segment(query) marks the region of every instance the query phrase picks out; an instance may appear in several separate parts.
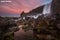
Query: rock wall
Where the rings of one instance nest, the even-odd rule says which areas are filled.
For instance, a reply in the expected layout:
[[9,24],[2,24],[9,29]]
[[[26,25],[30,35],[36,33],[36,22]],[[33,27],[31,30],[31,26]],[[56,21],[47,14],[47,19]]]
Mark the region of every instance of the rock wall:
[[52,11],[53,13],[57,13],[60,14],[60,0],[53,0],[52,3],[51,8],[52,6]]
[[36,21],[37,22],[39,23],[37,24],[36,25],[33,30],[34,32],[34,36],[36,39],[37,40],[60,40],[60,31],[59,33],[60,27],[60,7],[59,9],[60,5],[60,0],[52,0],[51,9],[52,13],[51,11],[52,15],[49,17],[45,17],[47,18],[41,17],[42,19],[37,18],[40,20]]

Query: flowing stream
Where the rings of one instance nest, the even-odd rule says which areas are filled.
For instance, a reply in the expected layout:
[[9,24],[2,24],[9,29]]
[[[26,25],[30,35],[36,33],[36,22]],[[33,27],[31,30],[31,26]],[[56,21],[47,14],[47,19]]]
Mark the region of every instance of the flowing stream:
[[[19,26],[20,30],[14,33],[14,36],[15,40],[33,40],[33,32],[34,31],[30,30],[26,32],[23,30],[22,30],[21,26],[23,25],[21,25]],[[46,4],[43,9],[43,12],[42,12],[44,15],[51,12],[51,3],[47,4]]]

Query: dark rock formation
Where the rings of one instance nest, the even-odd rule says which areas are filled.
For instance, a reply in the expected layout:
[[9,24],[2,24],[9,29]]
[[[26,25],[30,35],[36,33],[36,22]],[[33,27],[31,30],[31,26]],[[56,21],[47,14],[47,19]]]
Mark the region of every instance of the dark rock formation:
[[60,14],[60,0],[53,0],[52,3],[51,7],[52,5],[52,11],[55,15],[56,12],[56,14]]
[[52,12],[54,16],[55,14],[56,22],[55,20],[55,25],[57,32],[57,38],[59,38],[59,40],[60,40],[60,31],[59,33],[60,27],[60,0],[53,0],[52,3]]
[[43,11],[44,5],[39,7],[38,7],[30,11],[29,13],[34,13],[32,14],[37,13],[42,13]]
[[14,20],[8,20],[5,18],[2,19],[1,17],[0,24],[0,40],[14,40],[14,32],[18,31],[19,29],[17,26],[17,25]]
[[42,6],[40,6],[34,9],[27,13],[24,13],[24,10],[21,14],[21,17],[32,16],[30,15],[35,15],[39,14],[43,12],[44,5]]
[[34,24],[36,24],[33,30],[34,32],[34,36],[36,39],[37,40],[60,40],[60,31],[59,33],[60,27],[60,7],[59,9],[60,5],[60,0],[52,0],[52,5],[51,6],[52,12],[50,13],[52,13],[51,17],[45,17],[47,18],[41,17],[41,19],[38,18],[39,20],[35,22],[39,22]]

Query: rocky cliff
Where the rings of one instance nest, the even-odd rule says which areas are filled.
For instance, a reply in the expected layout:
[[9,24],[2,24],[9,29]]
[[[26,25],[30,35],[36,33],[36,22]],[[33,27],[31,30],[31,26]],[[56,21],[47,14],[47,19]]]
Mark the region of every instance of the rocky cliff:
[[[51,17],[47,17],[45,18],[41,17],[41,19],[37,18],[40,20],[36,21],[37,22],[39,23],[35,25],[34,30],[33,28],[35,38],[38,38],[35,40],[60,40],[60,31],[59,33],[60,27],[60,7],[59,9],[60,5],[60,0],[52,0],[51,7],[51,12],[52,10],[51,14],[52,13]],[[53,16],[52,17],[52,15],[53,15]]]

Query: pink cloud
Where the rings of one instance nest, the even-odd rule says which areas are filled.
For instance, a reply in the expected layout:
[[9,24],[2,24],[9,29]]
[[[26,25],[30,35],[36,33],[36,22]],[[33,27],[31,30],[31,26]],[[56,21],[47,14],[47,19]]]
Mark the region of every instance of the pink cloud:
[[38,6],[42,5],[43,4],[43,0],[10,0],[13,2],[9,3],[2,3],[1,7],[2,6],[3,6],[1,10],[0,8],[1,11],[11,13],[17,13],[18,14],[22,12],[23,11],[27,12],[33,9]]

